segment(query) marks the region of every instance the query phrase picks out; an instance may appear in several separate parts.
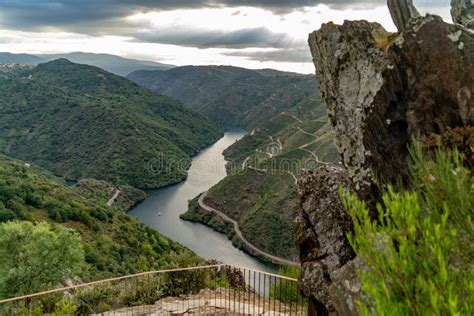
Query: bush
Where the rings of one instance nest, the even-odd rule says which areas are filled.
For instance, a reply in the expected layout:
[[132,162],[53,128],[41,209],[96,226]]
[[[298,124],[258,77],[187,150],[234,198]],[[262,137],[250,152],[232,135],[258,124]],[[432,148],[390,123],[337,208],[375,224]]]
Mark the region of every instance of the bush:
[[126,291],[122,291],[120,296],[120,300],[124,306],[133,306],[148,305],[152,305],[163,297],[163,277],[158,275],[146,275],[129,281],[129,285]]
[[17,216],[16,215],[13,211],[5,209],[1,210],[0,208],[0,223],[2,222],[6,222],[10,221],[15,220]]
[[[270,287],[270,297],[275,298],[279,300],[284,303],[299,303],[303,301],[303,298],[300,293],[297,282],[295,282],[283,279],[279,279],[277,282]],[[279,275],[285,276],[290,278],[299,279],[301,272],[300,267],[284,267],[279,269]]]
[[112,306],[116,306],[118,300],[119,290],[115,287],[110,284],[101,284],[88,288],[84,288],[79,290],[74,297],[77,305],[77,314],[82,315],[96,314],[105,312],[111,310]]
[[[165,273],[163,287],[165,296],[177,296],[185,294],[196,294],[202,289],[206,288],[209,283],[210,276],[210,272],[207,268],[202,270],[193,270],[178,272]],[[186,255],[177,255],[175,254],[171,256],[173,264],[167,266],[166,269],[184,268],[189,267],[202,265],[203,261],[200,259],[194,257],[190,257]]]
[[472,248],[473,232],[472,217],[474,196],[471,172],[465,168],[457,151],[446,153],[438,151],[434,160],[422,152],[418,146],[412,150],[413,162],[411,169],[412,191],[397,191],[390,186],[385,192],[382,205],[377,205],[378,221],[370,219],[368,206],[353,195],[346,195],[343,200],[354,222],[354,234],[349,235],[350,242],[357,254],[365,264],[366,268],[359,272],[362,283],[362,289],[367,298],[367,302],[358,304],[363,314],[392,315],[472,315],[474,311],[474,281]]

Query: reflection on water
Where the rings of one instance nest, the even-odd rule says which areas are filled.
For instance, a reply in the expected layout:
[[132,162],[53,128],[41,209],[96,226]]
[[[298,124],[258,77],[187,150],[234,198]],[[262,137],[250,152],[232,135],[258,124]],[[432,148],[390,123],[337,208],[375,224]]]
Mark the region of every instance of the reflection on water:
[[266,265],[234,247],[225,235],[215,232],[211,229],[201,224],[187,222],[180,219],[179,215],[187,211],[188,201],[210,188],[224,178],[226,174],[225,165],[225,160],[222,153],[225,149],[245,135],[245,131],[238,129],[233,129],[226,132],[224,136],[216,143],[203,151],[194,158],[189,173],[188,179],[180,184],[165,188],[148,192],[149,196],[146,200],[134,208],[129,214],[137,218],[147,225],[176,241],[190,248],[200,256],[209,259],[215,259],[227,263],[255,269],[273,272],[273,268]]

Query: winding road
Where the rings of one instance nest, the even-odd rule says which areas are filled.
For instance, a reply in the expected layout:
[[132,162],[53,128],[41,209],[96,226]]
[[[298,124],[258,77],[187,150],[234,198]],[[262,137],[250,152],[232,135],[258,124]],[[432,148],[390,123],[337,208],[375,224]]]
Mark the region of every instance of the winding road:
[[107,203],[108,206],[112,206],[115,201],[118,197],[121,192],[119,189],[116,189],[116,190],[114,194]]
[[276,256],[270,254],[256,247],[247,240],[243,235],[240,229],[238,222],[228,216],[222,212],[212,207],[205,204],[204,200],[208,192],[206,191],[200,195],[198,202],[200,207],[208,212],[212,212],[224,219],[224,220],[233,224],[235,232],[244,243],[250,248],[257,253],[269,259],[274,263],[286,265],[299,266],[298,262],[293,261]]

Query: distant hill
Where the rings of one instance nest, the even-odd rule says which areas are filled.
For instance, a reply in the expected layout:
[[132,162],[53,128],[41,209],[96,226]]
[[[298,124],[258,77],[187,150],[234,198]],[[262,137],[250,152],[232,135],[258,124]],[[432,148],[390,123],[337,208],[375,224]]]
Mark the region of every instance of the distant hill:
[[7,52],[0,52],[0,64],[38,64],[46,61],[42,58],[34,55],[26,54],[15,54]]
[[10,156],[34,163],[68,179],[93,178],[128,184],[141,188],[155,188],[178,182],[186,177],[186,168],[191,156],[220,137],[221,131],[203,117],[187,109],[178,101],[143,88],[128,80],[95,67],[76,64],[63,58],[36,67],[23,73],[19,76],[0,82],[0,151]]
[[137,70],[167,70],[176,66],[150,61],[131,59],[109,54],[100,54],[92,53],[76,52],[61,54],[42,54],[38,55],[24,54],[16,54],[5,52],[0,52],[0,64],[8,64],[12,63],[23,64],[30,64],[35,65],[62,58],[65,58],[74,63],[84,64],[101,68],[107,71],[118,75],[125,76]]
[[205,116],[209,119],[221,125],[228,125],[239,126],[249,129],[254,128],[259,122],[267,120],[279,112],[290,108],[311,94],[315,84],[313,76],[286,73],[273,70],[253,70],[228,66],[183,66],[164,71],[135,71],[127,77],[139,84],[158,92],[175,98],[181,101],[186,105]]
[[137,70],[168,70],[176,66],[155,62],[124,58],[119,56],[108,54],[101,54],[78,52],[72,52],[74,53],[60,54],[50,54],[38,55],[47,61],[50,61],[61,58],[65,58],[72,62],[76,63],[89,65],[98,67],[118,75],[125,76]]
[[304,77],[308,75],[284,71],[279,71],[279,70],[264,68],[266,69],[260,69],[254,70],[258,73],[265,76],[274,77],[282,76],[299,77]]

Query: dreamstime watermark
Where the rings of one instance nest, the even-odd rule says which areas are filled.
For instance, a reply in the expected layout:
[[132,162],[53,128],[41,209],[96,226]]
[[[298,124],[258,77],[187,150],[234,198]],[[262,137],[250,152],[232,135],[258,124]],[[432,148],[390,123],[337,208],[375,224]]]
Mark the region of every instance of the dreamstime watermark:
[[271,159],[263,159],[254,155],[245,159],[244,161],[237,161],[232,159],[225,161],[225,168],[222,159],[210,159],[202,158],[194,160],[191,165],[191,160],[187,158],[178,158],[161,153],[157,156],[148,160],[146,164],[147,171],[155,176],[163,176],[169,174],[184,174],[188,173],[193,175],[202,176],[218,175],[222,176],[231,175],[245,175],[251,172],[267,173],[273,175],[297,174],[301,169],[315,169],[322,166],[322,163],[313,158],[302,159],[282,157],[278,157],[282,148],[278,145],[274,146],[272,145],[267,148],[267,155],[275,158]]

